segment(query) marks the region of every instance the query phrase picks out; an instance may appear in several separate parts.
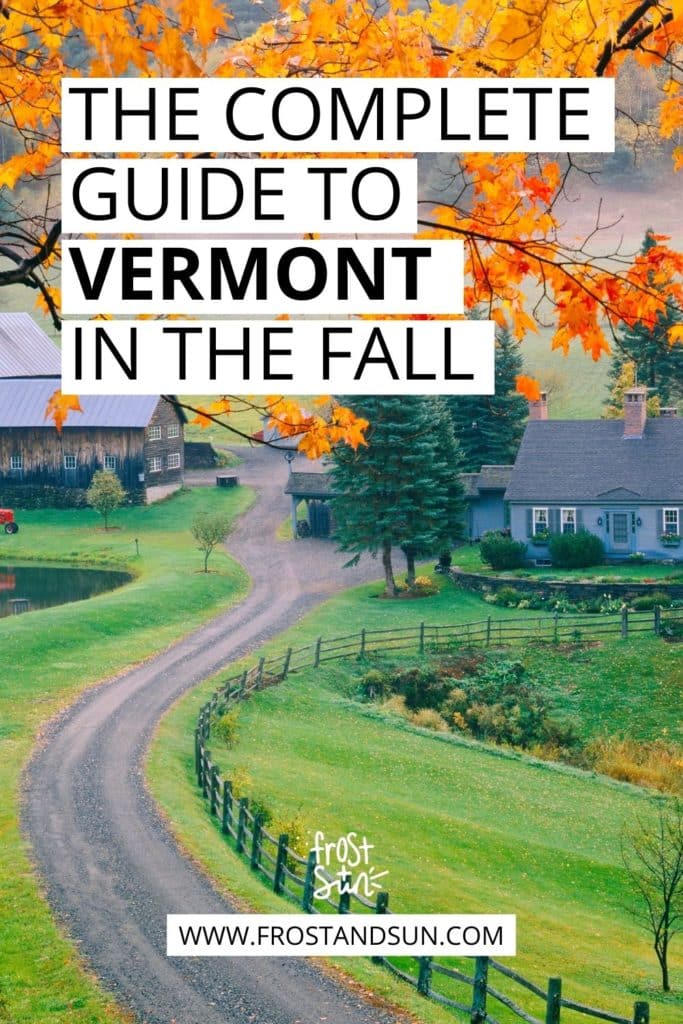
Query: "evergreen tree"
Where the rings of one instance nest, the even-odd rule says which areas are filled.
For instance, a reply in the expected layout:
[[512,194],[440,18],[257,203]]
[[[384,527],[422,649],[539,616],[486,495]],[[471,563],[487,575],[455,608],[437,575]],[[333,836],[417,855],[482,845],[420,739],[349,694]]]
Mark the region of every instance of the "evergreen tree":
[[355,451],[341,445],[334,453],[334,486],[338,495],[333,502],[337,538],[342,549],[358,555],[362,552],[381,553],[385,579],[385,595],[394,596],[396,591],[391,547],[402,547],[408,560],[408,576],[414,578],[414,563],[417,556],[438,552],[457,535],[464,506],[459,476],[459,454],[441,400],[423,396],[370,396],[366,397],[341,397],[340,401],[371,422],[367,437],[368,445]]
[[476,473],[485,464],[506,465],[513,463],[523,433],[527,410],[526,399],[515,391],[516,378],[522,371],[522,359],[518,346],[506,328],[497,332],[496,345],[495,395],[490,396],[448,396],[446,400],[452,420],[454,433],[462,451],[463,471]]
[[[658,395],[661,405],[673,405],[683,398],[683,346],[679,344],[670,345],[668,338],[669,329],[682,320],[681,311],[674,308],[668,308],[666,312],[658,315],[656,324],[650,326],[639,322],[623,331],[615,348],[609,375],[611,392],[620,387],[620,378],[626,364],[632,363],[635,368],[634,378],[637,384],[646,386],[652,394]],[[641,246],[641,254],[645,254],[658,244],[652,230],[648,228]],[[610,416],[609,407],[615,405],[612,393],[606,401],[608,409],[606,416]]]

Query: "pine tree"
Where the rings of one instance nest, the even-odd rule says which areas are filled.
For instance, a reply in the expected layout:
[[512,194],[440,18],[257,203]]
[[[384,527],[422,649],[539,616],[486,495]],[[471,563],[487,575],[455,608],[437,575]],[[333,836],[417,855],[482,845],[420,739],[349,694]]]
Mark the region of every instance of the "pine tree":
[[[620,378],[625,365],[631,362],[635,368],[634,380],[649,389],[651,395],[658,395],[661,406],[675,404],[683,398],[683,344],[669,345],[668,336],[669,329],[682,319],[681,310],[669,307],[665,313],[658,315],[656,324],[649,326],[639,322],[622,333],[615,348],[609,375],[611,392],[620,387]],[[640,250],[643,255],[658,244],[652,230],[648,227]],[[606,402],[608,409],[606,416],[610,417],[609,407],[615,405],[612,392]]]
[[393,596],[396,592],[392,554],[392,547],[402,547],[408,560],[408,576],[414,578],[414,563],[417,556],[435,553],[458,535],[458,523],[464,507],[459,479],[459,453],[440,400],[423,396],[370,396],[339,399],[371,423],[367,436],[368,445],[353,452],[349,447],[339,447],[334,454],[334,488],[338,495],[334,500],[336,535],[342,549],[358,555],[362,552],[381,553],[384,571],[386,596]]
[[518,346],[506,328],[497,332],[496,347],[495,395],[490,396],[448,396],[446,400],[452,420],[454,433],[462,452],[462,467],[464,472],[478,472],[484,464],[507,465],[513,463],[524,429],[524,422],[527,415],[527,404],[524,398],[515,391],[516,378],[522,371],[522,360]]

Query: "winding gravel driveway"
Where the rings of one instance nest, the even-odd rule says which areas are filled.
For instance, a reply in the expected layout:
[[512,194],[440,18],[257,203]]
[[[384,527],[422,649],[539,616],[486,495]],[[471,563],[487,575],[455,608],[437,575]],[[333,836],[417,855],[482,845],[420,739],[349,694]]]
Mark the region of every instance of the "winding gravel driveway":
[[143,785],[143,759],[156,724],[172,703],[200,680],[279,633],[327,596],[380,573],[372,560],[351,570],[341,570],[344,558],[327,542],[276,543],[273,534],[288,512],[288,499],[282,494],[288,468],[281,454],[263,449],[243,452],[246,462],[237,471],[242,482],[258,487],[260,497],[229,538],[229,547],[252,577],[253,587],[246,600],[144,664],[87,694],[55,722],[29,768],[24,822],[51,907],[107,989],[144,1024],[361,1024],[389,1024],[397,1017],[377,1007],[303,959],[168,959],[165,954],[165,914],[226,912],[233,909],[180,852]]

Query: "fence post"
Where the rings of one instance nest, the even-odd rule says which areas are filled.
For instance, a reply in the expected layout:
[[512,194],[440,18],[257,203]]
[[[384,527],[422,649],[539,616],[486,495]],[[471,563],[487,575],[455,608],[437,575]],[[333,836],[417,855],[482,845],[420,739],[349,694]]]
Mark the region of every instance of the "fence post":
[[198,785],[201,785],[201,737],[199,725],[195,731],[195,769]]
[[231,782],[226,780],[223,784],[222,815],[222,821],[221,830],[223,834],[228,834],[232,823],[232,786]]
[[290,647],[287,651],[284,662],[281,677],[281,679],[285,679],[288,675],[292,654],[292,648]]
[[553,643],[557,644],[559,639],[559,613],[555,611],[553,618]]
[[[389,894],[386,892],[379,892],[376,897],[375,912],[377,914],[386,914],[388,910]],[[374,964],[382,964],[384,958],[380,956],[374,956],[370,958]]]
[[338,905],[338,914],[346,914],[350,912],[351,893],[350,890],[352,878],[351,873],[345,871],[341,878],[341,884]]
[[359,657],[363,657],[365,655],[366,641],[366,630],[364,626],[361,631],[361,643],[360,648]]
[[489,614],[487,621],[486,634],[486,646],[490,645],[492,620],[492,618]]
[[278,839],[278,845],[273,885],[274,892],[278,894],[282,893],[284,886],[284,873],[286,865],[287,856],[288,838],[288,834],[281,834]]
[[242,675],[239,686],[240,694],[241,697],[244,698],[246,689],[248,674],[247,670],[245,669]]
[[263,684],[263,673],[265,661],[265,657],[261,657],[258,664],[257,673],[255,683],[255,688],[257,691],[261,689]]
[[320,658],[322,639],[323,638],[319,637],[316,642],[315,648],[314,663],[314,668],[318,668],[320,663]]
[[425,650],[425,623],[421,621],[419,629],[419,651],[420,655],[423,655]]
[[213,817],[217,814],[218,798],[218,784],[219,766],[214,764],[211,769],[210,784],[210,812]]
[[621,611],[621,638],[628,638],[628,607],[624,605]]
[[633,1024],[649,1024],[650,1015],[649,1012],[649,1003],[647,1002],[637,1001],[634,1005]]
[[202,777],[202,792],[204,799],[208,798],[209,790],[210,768],[210,753],[205,748],[203,756]]
[[655,635],[660,635],[661,629],[661,606],[657,605],[654,609],[654,631]]
[[303,892],[303,908],[305,912],[310,913],[312,912],[314,893],[314,875],[316,864],[316,854],[315,850],[311,850],[308,856]]
[[488,957],[476,957],[475,962],[475,967],[471,1013],[471,1024],[482,1024],[486,1019],[486,1009],[488,974]]
[[547,1024],[559,1024],[560,1020],[561,1002],[561,978],[550,978],[548,982],[547,995],[546,1016],[545,1020]]
[[254,819],[253,826],[250,862],[252,870],[258,869],[260,862],[260,848],[263,819],[261,814],[257,814]]
[[432,958],[428,956],[418,957],[418,972],[417,989],[418,993],[428,997],[430,993],[432,969]]
[[248,803],[248,797],[242,797],[239,802],[239,811],[236,841],[236,851],[240,854],[244,852],[244,846],[246,822],[246,814]]

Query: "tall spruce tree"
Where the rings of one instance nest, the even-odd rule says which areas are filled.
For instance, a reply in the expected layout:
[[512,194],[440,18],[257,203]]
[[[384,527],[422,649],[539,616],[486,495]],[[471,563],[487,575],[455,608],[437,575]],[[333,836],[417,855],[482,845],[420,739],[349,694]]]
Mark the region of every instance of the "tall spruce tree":
[[[668,333],[671,327],[683,319],[682,311],[669,307],[666,312],[659,314],[655,325],[647,325],[639,322],[623,331],[615,347],[609,374],[610,380],[610,395],[606,401],[607,411],[605,415],[610,416],[609,407],[615,405],[614,396],[618,391],[626,363],[632,363],[635,368],[635,380],[649,389],[651,395],[659,397],[660,405],[672,405],[683,399],[683,345],[677,344],[671,345],[668,340]],[[653,231],[648,227],[641,248],[641,253],[645,254],[657,244]]]
[[506,465],[513,463],[524,429],[524,422],[527,415],[527,404],[524,398],[515,391],[516,378],[522,371],[522,360],[518,344],[512,339],[508,328],[497,330],[496,344],[495,394],[491,396],[449,396],[445,399],[452,419],[454,433],[462,452],[463,472],[477,472],[485,464]]
[[340,401],[368,420],[367,446],[354,451],[344,445],[335,450],[333,471],[336,496],[333,502],[337,539],[342,549],[358,555],[363,552],[382,553],[386,596],[396,595],[392,548],[401,547],[408,558],[408,580],[414,579],[416,557],[439,552],[459,535],[464,505],[462,487],[459,480],[461,458],[441,399],[422,396],[370,396],[366,397],[341,397]]

